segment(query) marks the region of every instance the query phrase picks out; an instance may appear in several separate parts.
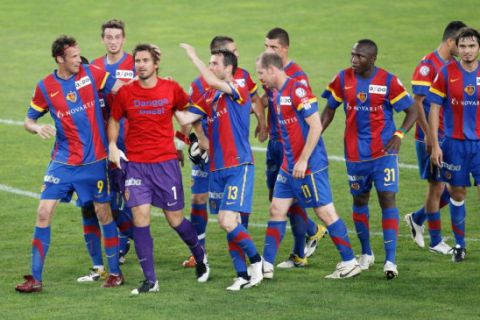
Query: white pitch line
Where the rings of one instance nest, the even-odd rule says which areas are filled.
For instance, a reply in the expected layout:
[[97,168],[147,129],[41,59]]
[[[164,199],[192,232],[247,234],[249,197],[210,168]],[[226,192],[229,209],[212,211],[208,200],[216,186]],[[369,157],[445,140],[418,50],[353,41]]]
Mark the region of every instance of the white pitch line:
[[[7,119],[0,119],[0,124],[15,125],[23,126],[23,122]],[[328,160],[339,162],[345,162],[345,158],[341,156],[332,155],[328,156]],[[401,163],[399,163],[399,167],[402,168],[409,169],[418,170],[418,166],[416,165]],[[266,152],[266,148],[264,147],[253,146],[250,148],[254,151],[259,152]]]
[[[15,188],[4,184],[0,184],[0,191],[28,197],[38,199],[40,198],[40,194],[36,193]],[[159,211],[161,209],[153,208],[151,215],[158,217],[164,217],[164,214]],[[257,228],[265,228],[267,223],[249,223],[249,226]],[[370,232],[371,235],[376,236],[383,236],[383,232]],[[468,241],[473,241],[475,242],[480,241],[480,239],[476,238],[464,238]],[[408,238],[411,236],[408,234],[400,234],[399,232],[398,236],[404,238]],[[214,219],[209,219],[209,223],[219,223]],[[348,233],[353,235],[355,232],[351,230],[348,230]],[[68,204],[75,205],[74,200]],[[287,227],[289,230],[290,228],[288,225]],[[428,239],[428,236],[424,237]],[[447,239],[449,238],[444,238]]]

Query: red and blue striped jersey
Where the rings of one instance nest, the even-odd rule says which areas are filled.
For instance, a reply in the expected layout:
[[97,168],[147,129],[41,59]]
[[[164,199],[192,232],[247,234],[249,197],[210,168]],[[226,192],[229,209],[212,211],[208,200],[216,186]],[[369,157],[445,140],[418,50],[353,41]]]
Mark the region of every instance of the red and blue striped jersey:
[[[309,87],[303,83],[287,77],[287,81],[283,84],[282,88],[275,92],[275,110],[279,131],[281,135],[284,156],[282,164],[282,169],[291,174],[295,164],[298,160],[302,152],[305,145],[309,130],[309,126],[305,119],[318,111],[318,104],[317,99],[312,93]],[[316,172],[328,166],[328,160],[322,138],[320,138],[309,159],[306,174]]]
[[[412,91],[415,95],[424,97],[423,106],[427,120],[429,115],[430,107],[430,102],[427,97],[429,89],[432,84],[435,77],[441,68],[449,62],[442,59],[437,51],[434,51],[424,56],[416,68],[413,74],[411,83],[412,85]],[[416,124],[415,139],[423,142],[425,135],[423,131],[418,124]],[[439,139],[443,137],[443,112],[440,112],[440,118],[438,135]]]
[[428,96],[429,100],[433,103],[440,105],[444,111],[444,130],[445,136],[453,139],[464,140],[480,140],[480,97],[479,93],[480,79],[480,64],[475,71],[469,72],[464,69],[458,61],[452,61],[440,70],[431,87]]
[[408,108],[413,104],[413,100],[397,77],[381,68],[376,67],[371,76],[367,79],[357,76],[352,68],[347,68],[336,75],[322,95],[327,100],[327,107],[335,109],[343,102],[346,115],[346,125],[344,139],[346,161],[362,161],[375,159],[385,155],[384,148],[393,135],[396,129],[393,117],[393,110],[399,112]]
[[247,163],[253,163],[253,155],[250,147],[249,136],[251,101],[248,88],[235,82],[230,84],[232,91],[230,95],[210,87],[189,109],[190,112],[206,117],[207,127],[206,133],[209,140],[209,169],[212,171],[236,166]]
[[[276,115],[275,104],[275,89],[271,89],[264,86],[265,93],[267,94],[268,100],[267,121],[268,119],[269,136],[270,140],[279,140],[281,135],[279,131],[278,124],[278,120]],[[287,76],[301,82],[311,90],[308,79],[306,73],[302,70],[300,66],[293,61],[291,61],[283,68]]]
[[[242,87],[246,86],[249,91],[251,97],[257,93],[258,88],[256,83],[252,79],[248,71],[241,68],[237,68],[235,73],[233,77],[236,83]],[[191,83],[189,90],[190,100],[192,104],[199,100],[210,88],[206,82],[203,77],[199,76]],[[204,132],[207,132],[208,127],[206,121],[202,121],[202,124]]]
[[157,77],[157,81],[154,87],[150,88],[145,88],[140,85],[139,80],[134,81],[121,87],[114,99],[111,113],[111,117],[118,121],[123,117],[127,118],[129,127],[126,138],[126,146],[127,156],[130,161],[142,163],[159,163],[177,158],[177,153],[174,143],[174,129],[172,119],[176,110],[184,110],[189,103],[189,98],[187,94],[175,80],[165,79]]
[[[122,58],[115,63],[109,65],[106,55],[100,57],[93,60],[91,64],[95,65],[108,72],[113,75],[117,79],[127,82],[131,80],[135,77],[135,66],[133,56],[125,52],[124,51]],[[110,109],[113,103],[113,94],[101,95],[101,103],[106,126],[107,126],[110,113]],[[120,122],[120,128],[119,137],[117,141],[117,145],[122,151],[126,152],[125,141],[128,128],[128,122],[124,117]]]
[[107,142],[105,128],[99,98],[99,91],[109,93],[117,80],[107,72],[95,66],[81,65],[78,73],[66,80],[59,78],[55,71],[46,77],[37,84],[27,115],[31,119],[37,119],[49,112],[54,121],[56,130],[56,138],[51,156],[52,161],[73,165],[83,165],[103,159],[107,156]]

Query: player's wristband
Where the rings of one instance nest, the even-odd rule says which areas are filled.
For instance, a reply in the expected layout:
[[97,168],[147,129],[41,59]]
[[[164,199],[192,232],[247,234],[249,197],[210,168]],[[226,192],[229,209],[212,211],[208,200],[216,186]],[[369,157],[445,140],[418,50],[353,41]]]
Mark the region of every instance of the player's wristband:
[[399,137],[401,139],[403,139],[405,135],[405,133],[400,130],[396,130],[393,135]]
[[401,127],[397,130],[400,131],[405,135],[407,134],[407,130],[402,127]]

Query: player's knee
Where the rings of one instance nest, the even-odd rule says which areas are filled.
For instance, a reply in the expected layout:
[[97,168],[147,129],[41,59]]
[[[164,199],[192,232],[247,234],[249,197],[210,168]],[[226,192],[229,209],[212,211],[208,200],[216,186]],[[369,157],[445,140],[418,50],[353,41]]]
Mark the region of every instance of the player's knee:
[[355,206],[359,207],[368,205],[369,199],[369,194],[367,193],[363,193],[365,194],[358,195],[354,195],[353,198],[353,202]]
[[191,200],[192,204],[200,205],[202,204],[206,204],[208,200],[208,193],[204,193],[200,194],[192,194],[192,196]]
[[96,214],[100,223],[102,224],[106,224],[110,223],[113,219],[112,218],[112,214],[110,209],[110,205],[107,203],[95,203],[94,205]]
[[396,205],[396,197],[394,192],[379,192],[378,195],[380,206],[383,209],[394,208]]
[[331,224],[339,219],[339,217],[333,204],[334,203],[330,203],[320,207],[314,208],[314,211],[319,219],[327,226]]
[[269,214],[271,219],[274,220],[284,220],[287,214],[287,212],[286,212],[279,207],[272,203],[269,210]]
[[51,218],[53,214],[53,209],[50,208],[45,206],[40,205],[37,210],[37,224],[42,225],[48,225],[50,222]]
[[82,218],[89,219],[95,216],[95,209],[93,203],[92,203],[85,205],[81,207]]
[[462,187],[452,187],[450,191],[450,197],[455,201],[460,202],[465,200],[466,194],[466,188]]
[[438,198],[439,199],[444,191],[445,187],[444,183],[440,182],[430,182],[429,185],[429,195],[432,197]]

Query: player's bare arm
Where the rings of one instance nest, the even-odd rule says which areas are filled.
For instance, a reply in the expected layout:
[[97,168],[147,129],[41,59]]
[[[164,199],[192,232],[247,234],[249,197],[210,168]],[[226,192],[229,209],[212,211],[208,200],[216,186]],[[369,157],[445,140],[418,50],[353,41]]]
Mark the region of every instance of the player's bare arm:
[[414,105],[417,111],[417,122],[420,127],[425,134],[425,135],[424,139],[427,150],[430,154],[431,150],[431,144],[429,134],[429,129],[428,120],[426,117],[425,111],[423,107],[423,103],[425,99],[425,96],[418,95],[414,95]]
[[27,117],[26,117],[24,121],[24,126],[27,131],[34,134],[38,134],[42,139],[48,139],[54,137],[56,134],[56,130],[52,126],[47,124],[41,125],[37,123],[37,120],[31,119]]
[[429,134],[431,138],[432,147],[431,158],[432,163],[436,166],[441,167],[443,160],[443,153],[440,147],[438,140],[439,116],[440,109],[440,105],[433,103],[431,105],[429,116]]
[[336,109],[330,108],[327,104],[321,114],[321,123],[323,128],[322,133],[323,134],[326,130],[330,124],[332,120],[333,120],[335,115]]
[[180,47],[186,51],[187,55],[193,63],[197,68],[209,86],[224,92],[228,94],[232,94],[232,88],[227,81],[221,80],[214,75],[212,71],[210,71],[204,63],[198,56],[195,50],[195,48],[188,44],[182,43],[181,42]]
[[319,114],[316,112],[311,115],[305,119],[305,120],[309,126],[309,129],[305,145],[300,156],[298,160],[295,164],[293,170],[293,177],[296,178],[303,179],[305,176],[305,172],[307,168],[308,161],[312,153],[320,138],[322,131],[322,126]]
[[266,125],[265,113],[265,109],[262,100],[257,93],[252,97],[252,105],[253,111],[257,119],[257,126],[255,130],[255,137],[258,137],[259,142],[265,142],[268,137],[268,129]]
[[188,111],[181,111],[177,110],[174,114],[176,119],[177,119],[178,123],[182,126],[186,125],[191,124],[201,119],[201,115],[196,114]]
[[[400,130],[405,132],[405,133],[409,131],[415,123],[417,118],[417,110],[414,103],[404,110],[406,115],[400,127]],[[392,137],[385,147],[385,152],[389,152],[398,153],[400,149],[401,141],[403,137],[395,134]]]
[[120,123],[112,117],[110,116],[108,126],[108,131],[107,131],[109,143],[109,152],[108,159],[113,163],[119,168],[121,168],[120,160],[122,157],[125,161],[129,161],[128,160],[121,150],[117,146],[116,142],[118,138],[120,127]]

